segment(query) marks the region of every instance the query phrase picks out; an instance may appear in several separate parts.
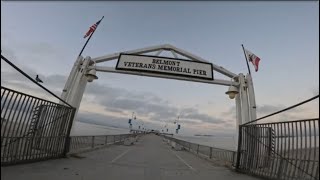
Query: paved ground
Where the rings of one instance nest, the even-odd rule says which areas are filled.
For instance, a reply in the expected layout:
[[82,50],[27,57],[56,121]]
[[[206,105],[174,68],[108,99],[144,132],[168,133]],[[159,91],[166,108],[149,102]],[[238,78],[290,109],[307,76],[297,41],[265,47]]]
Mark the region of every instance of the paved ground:
[[162,141],[162,138],[155,135],[146,135],[141,138],[138,143],[132,146],[116,145],[86,153],[78,154],[80,156],[63,159],[52,160],[28,164],[5,167],[1,167],[1,179],[4,180],[59,180],[119,180],[194,180],[210,180],[214,179],[221,180],[253,180],[258,178],[249,176],[244,174],[237,173],[225,167],[219,166],[198,157],[190,153],[183,151],[175,151]]

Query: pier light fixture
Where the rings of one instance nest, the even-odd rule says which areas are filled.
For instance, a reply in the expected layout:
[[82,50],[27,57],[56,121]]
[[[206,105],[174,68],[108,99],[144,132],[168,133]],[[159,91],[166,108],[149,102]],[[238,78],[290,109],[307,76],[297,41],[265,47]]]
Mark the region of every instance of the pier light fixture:
[[90,69],[92,70],[88,70],[90,71],[84,75],[87,77],[87,81],[90,82],[91,82],[96,79],[98,79],[98,77],[96,75],[96,70],[94,69]]
[[230,99],[234,99],[237,93],[238,94],[239,93],[238,88],[232,85],[231,85],[226,93],[226,94],[230,96],[229,97]]
[[96,77],[96,72],[95,68],[96,66],[96,62],[92,61],[90,62],[93,63],[94,68],[88,71],[85,75],[87,77],[87,81],[90,82],[91,82],[96,79],[98,79],[97,75]]
[[[238,88],[236,86],[232,85],[230,85],[227,92],[226,93],[229,97],[230,99],[234,99],[235,97],[239,92]],[[232,79],[231,77],[231,82],[235,81],[234,80],[234,78],[239,78],[237,77],[233,77]]]

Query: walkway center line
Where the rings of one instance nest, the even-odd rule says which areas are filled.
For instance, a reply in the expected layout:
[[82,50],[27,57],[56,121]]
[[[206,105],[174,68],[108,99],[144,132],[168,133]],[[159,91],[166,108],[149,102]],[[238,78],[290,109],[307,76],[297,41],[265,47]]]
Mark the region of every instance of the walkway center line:
[[113,163],[117,160],[119,159],[131,150],[132,149],[128,149],[128,150],[124,152],[112,160],[111,163]]
[[188,167],[192,170],[195,171],[197,171],[183,159],[172,150],[171,150],[176,157]]

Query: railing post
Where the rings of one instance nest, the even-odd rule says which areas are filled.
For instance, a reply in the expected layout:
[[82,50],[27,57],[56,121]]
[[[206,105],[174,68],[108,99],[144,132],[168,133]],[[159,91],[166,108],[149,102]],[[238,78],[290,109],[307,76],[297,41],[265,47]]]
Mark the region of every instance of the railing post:
[[284,158],[280,157],[280,163],[277,174],[277,179],[280,179],[282,175],[283,163],[283,159]]
[[64,147],[63,156],[66,157],[66,155],[70,150],[71,143],[71,139],[70,134],[73,122],[74,117],[75,115],[76,109],[74,108],[73,107],[71,111],[71,115],[70,117],[68,126],[67,131],[65,142]]
[[116,143],[116,137],[115,139],[116,135],[112,136],[114,137],[114,143]]
[[92,143],[91,147],[94,148],[94,138],[96,137],[92,136]]
[[233,152],[232,155],[233,153],[232,158],[232,166],[235,167],[235,165],[236,161],[235,163],[237,152]]
[[105,139],[105,145],[107,145],[107,142],[108,138],[107,137],[109,136],[106,136]]
[[212,159],[212,147],[210,147],[210,153],[209,158]]
[[72,137],[68,136],[66,138],[64,150],[63,155],[63,157],[66,157],[67,154],[70,150],[71,142],[71,138]]
[[199,143],[197,146],[197,155],[199,152]]
[[189,142],[188,141],[189,145],[189,150],[191,153],[191,143]]
[[239,125],[239,131],[238,142],[237,157],[236,165],[236,169],[239,170],[240,166],[240,162],[241,150],[242,136],[242,127],[243,126]]

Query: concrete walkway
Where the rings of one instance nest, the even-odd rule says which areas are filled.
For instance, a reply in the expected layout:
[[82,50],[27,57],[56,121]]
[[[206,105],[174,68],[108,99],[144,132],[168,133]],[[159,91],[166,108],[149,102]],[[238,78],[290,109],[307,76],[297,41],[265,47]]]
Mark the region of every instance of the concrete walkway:
[[253,180],[258,178],[243,174],[237,173],[225,167],[217,166],[210,162],[200,158],[186,151],[175,151],[162,141],[162,138],[155,135],[145,135],[134,146],[113,145],[109,147],[89,152],[80,154],[76,157],[46,161],[28,164],[5,167],[1,167],[1,179],[4,180],[77,180],[156,180],[210,180],[214,179],[221,180]]

